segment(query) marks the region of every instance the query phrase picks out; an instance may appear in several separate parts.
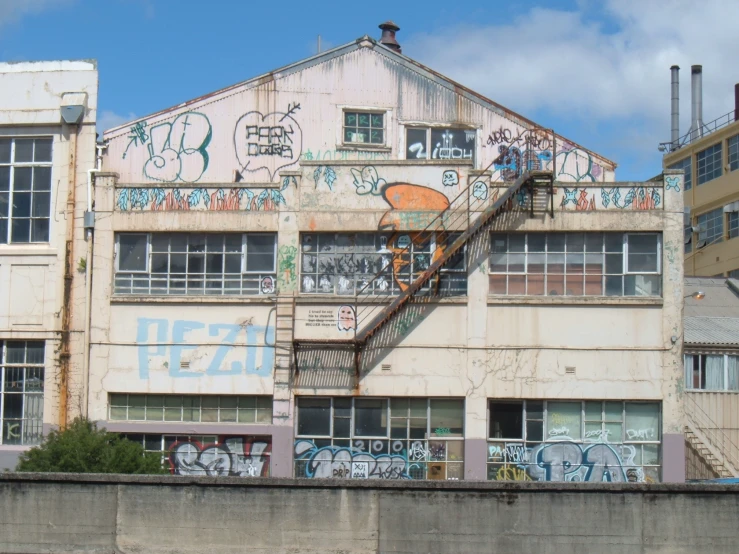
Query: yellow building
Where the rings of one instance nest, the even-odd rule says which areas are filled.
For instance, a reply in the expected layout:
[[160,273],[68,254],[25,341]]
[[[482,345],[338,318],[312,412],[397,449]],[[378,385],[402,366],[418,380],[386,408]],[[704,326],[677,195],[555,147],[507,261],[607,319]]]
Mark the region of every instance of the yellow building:
[[689,214],[686,218],[685,276],[696,276],[739,277],[739,170],[739,113],[736,109],[712,122],[695,126],[682,138],[671,143],[670,151],[663,157],[663,168],[685,170],[684,204]]

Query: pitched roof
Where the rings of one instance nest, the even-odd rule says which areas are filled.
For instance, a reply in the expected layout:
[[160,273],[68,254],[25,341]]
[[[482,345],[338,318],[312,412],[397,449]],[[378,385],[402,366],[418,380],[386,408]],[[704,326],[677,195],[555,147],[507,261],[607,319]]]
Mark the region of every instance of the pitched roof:
[[[375,52],[388,57],[408,69],[425,76],[469,99],[525,127],[540,127],[540,125],[529,119],[458,83],[436,71],[410,58],[387,47],[371,37],[366,35],[353,41],[277,69],[270,72],[201,96],[171,107],[103,131],[106,139],[111,138],[120,131],[127,132],[132,123],[149,119],[177,109],[200,103],[213,97],[240,89],[248,89],[267,81],[276,79],[346,54],[366,46],[372,46]],[[616,169],[617,163],[573,141],[555,133],[558,138],[596,157]]]

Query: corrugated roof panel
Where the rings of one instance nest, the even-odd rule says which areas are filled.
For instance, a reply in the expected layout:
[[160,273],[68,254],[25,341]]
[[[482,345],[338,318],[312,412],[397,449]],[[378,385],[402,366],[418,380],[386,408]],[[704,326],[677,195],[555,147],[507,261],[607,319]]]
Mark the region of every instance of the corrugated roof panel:
[[686,317],[684,321],[684,340],[685,344],[695,344],[739,347],[739,318],[723,317]]

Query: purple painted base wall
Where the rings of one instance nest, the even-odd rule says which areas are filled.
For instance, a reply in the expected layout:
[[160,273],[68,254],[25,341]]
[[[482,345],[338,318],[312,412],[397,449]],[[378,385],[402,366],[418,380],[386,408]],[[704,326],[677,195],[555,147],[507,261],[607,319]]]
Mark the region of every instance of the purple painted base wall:
[[684,483],[686,475],[686,464],[685,437],[682,433],[676,434],[663,434],[662,481],[666,483]]
[[486,465],[487,457],[487,443],[486,439],[466,439],[464,448],[465,474],[465,480],[487,480],[487,469]]

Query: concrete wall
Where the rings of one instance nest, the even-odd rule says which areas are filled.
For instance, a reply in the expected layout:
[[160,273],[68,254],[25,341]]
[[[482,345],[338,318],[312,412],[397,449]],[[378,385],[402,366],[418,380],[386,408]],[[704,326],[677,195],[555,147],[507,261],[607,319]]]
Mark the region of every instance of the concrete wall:
[[[95,61],[84,61],[0,63],[0,138],[23,138],[40,137],[52,139],[50,228],[48,242],[0,244],[0,306],[0,340],[45,340],[44,430],[80,412],[84,406],[83,351],[85,272],[81,268],[86,257],[86,245],[81,224],[87,201],[87,170],[94,168],[95,154],[98,75]],[[65,252],[69,246],[70,320],[68,347],[62,347]],[[13,467],[20,450],[18,446],[9,446],[7,438],[0,447],[0,467]],[[83,116],[80,124],[65,124],[61,116],[61,106],[83,105]],[[68,361],[62,373],[63,359]]]
[[181,554],[201,552],[237,553],[246,552],[343,554],[392,552],[433,554],[437,553],[526,552],[546,554],[690,554],[702,552],[734,554],[739,544],[739,528],[736,524],[739,496],[734,487],[717,485],[602,485],[465,483],[457,482],[344,483],[341,487],[331,481],[259,480],[160,477],[0,474],[0,553],[56,552]]

